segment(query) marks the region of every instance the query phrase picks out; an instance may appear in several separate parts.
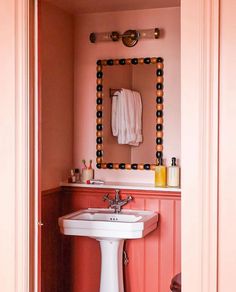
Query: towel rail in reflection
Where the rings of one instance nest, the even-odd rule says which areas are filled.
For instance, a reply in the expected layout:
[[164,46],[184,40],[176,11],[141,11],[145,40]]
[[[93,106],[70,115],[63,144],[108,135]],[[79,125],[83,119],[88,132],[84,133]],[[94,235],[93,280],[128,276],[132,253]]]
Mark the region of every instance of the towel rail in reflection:
[[110,96],[111,99],[113,96],[117,96],[119,95],[115,94],[118,90],[119,93],[121,90],[121,89],[110,88],[109,90]]

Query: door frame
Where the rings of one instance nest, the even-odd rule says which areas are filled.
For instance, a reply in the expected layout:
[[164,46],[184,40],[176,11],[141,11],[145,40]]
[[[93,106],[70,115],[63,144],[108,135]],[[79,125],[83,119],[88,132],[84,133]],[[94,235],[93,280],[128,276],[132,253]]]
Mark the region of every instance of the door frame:
[[[219,64],[219,0],[182,0],[181,7],[181,59],[182,123],[181,128],[182,160],[182,259],[183,291],[217,292],[217,287],[218,211],[218,88],[219,78],[218,74]],[[31,0],[12,0],[15,10],[15,41],[15,56],[16,64],[15,79],[11,84],[17,87],[15,96],[17,125],[15,125],[16,137],[15,151],[16,155],[16,176],[15,180],[17,193],[14,200],[15,204],[16,220],[13,227],[15,236],[15,273],[12,277],[15,283],[16,291],[21,292],[29,291],[29,280],[37,282],[37,267],[38,263],[36,250],[34,248],[34,257],[30,252],[30,243],[37,247],[36,233],[38,223],[37,204],[35,198],[37,194],[37,161],[34,155],[33,167],[30,168],[30,149],[36,149],[37,156],[37,137],[38,127],[33,122],[28,105],[34,97],[34,106],[37,102],[37,97],[29,89],[32,84],[30,80],[30,73],[37,71],[37,63],[29,62],[29,32],[33,30],[30,24],[30,14],[35,13],[30,7],[38,1]],[[34,124],[33,139],[30,138],[29,121]],[[35,273],[29,274],[30,264],[34,266]],[[34,228],[29,232],[29,222],[34,222]],[[37,105],[33,114],[37,117]],[[29,205],[30,198],[36,204]],[[33,262],[29,261],[30,253],[33,258]],[[30,188],[30,178],[34,187]],[[29,145],[29,140],[33,145]],[[30,169],[31,173],[26,170]]]
[[218,288],[218,169],[218,162],[219,110],[218,106],[219,100],[219,22],[220,0],[182,0],[181,13],[181,102],[181,123],[182,179],[182,221],[181,225],[182,237],[182,271],[183,291],[200,292],[216,292]]
[[30,290],[30,257],[30,222],[34,222],[34,218],[32,217],[30,205],[31,192],[33,187],[34,178],[33,163],[31,165],[31,146],[33,145],[31,140],[32,120],[31,107],[34,96],[33,89],[34,88],[30,74],[30,69],[35,65],[32,61],[30,52],[31,48],[29,36],[30,32],[30,16],[33,12],[31,2],[24,0],[1,1],[1,21],[4,29],[0,32],[1,50],[0,58],[1,60],[1,70],[0,74],[2,89],[0,102],[3,115],[1,115],[2,120],[0,133],[2,144],[0,156],[1,156],[2,168],[1,174],[2,182],[1,213],[2,217],[1,224],[1,264],[0,269],[1,289],[6,292],[25,292]]

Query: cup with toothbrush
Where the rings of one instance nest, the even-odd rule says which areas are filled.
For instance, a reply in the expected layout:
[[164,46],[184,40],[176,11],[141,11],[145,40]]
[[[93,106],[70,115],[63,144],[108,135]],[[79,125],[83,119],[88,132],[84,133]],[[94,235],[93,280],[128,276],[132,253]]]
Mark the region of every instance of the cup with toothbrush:
[[92,160],[89,161],[89,165],[87,167],[86,161],[84,158],[82,161],[83,165],[82,170],[82,175],[81,179],[82,183],[85,183],[90,180],[94,178],[94,171],[92,167]]

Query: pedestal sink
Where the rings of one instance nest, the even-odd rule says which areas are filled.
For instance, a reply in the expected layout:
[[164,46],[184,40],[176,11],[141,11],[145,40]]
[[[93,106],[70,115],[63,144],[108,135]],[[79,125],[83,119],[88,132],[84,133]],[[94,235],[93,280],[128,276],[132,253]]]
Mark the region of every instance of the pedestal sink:
[[111,209],[90,208],[88,209],[78,211],[59,218],[60,231],[65,235],[84,236],[94,238],[100,242],[102,264],[101,269],[100,292],[124,292],[122,263],[123,245],[125,239],[135,239],[142,238],[157,228],[158,216],[154,211],[145,211],[124,209],[118,214]]

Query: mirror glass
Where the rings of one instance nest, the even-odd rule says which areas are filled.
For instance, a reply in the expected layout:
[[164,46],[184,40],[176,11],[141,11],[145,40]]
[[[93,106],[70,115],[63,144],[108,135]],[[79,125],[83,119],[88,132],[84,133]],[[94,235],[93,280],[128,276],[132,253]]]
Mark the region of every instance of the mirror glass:
[[[155,149],[156,143],[155,139],[156,131],[155,127],[156,123],[155,107],[156,103],[155,98],[155,66],[145,66],[141,64],[136,65],[114,66],[105,66],[103,71],[104,84],[103,82],[104,101],[103,118],[104,124],[103,139],[104,137],[103,146],[104,153],[103,157],[104,161],[135,163],[155,163]],[[133,90],[140,93],[142,106],[141,125],[142,142],[140,142],[138,146],[134,146],[126,144],[122,144],[118,143],[118,136],[113,136],[112,129],[112,103],[116,97],[113,95],[117,94],[116,89],[121,90],[122,88]],[[118,94],[116,98],[120,98]]]
[[[97,79],[98,86],[97,89],[103,89],[97,92],[97,98],[102,97],[102,106],[97,109],[97,127],[99,122],[98,109],[102,110],[102,132],[97,131],[97,136],[102,138],[102,143],[97,145],[97,163],[101,163],[102,168],[121,168],[119,164],[124,164],[123,168],[141,169],[144,164],[146,169],[150,169],[152,165],[156,165],[157,153],[162,156],[162,145],[157,146],[157,136],[162,137],[162,113],[163,77],[158,75],[158,62],[143,63],[131,64],[133,63],[125,64],[117,64],[98,66],[98,73],[102,71],[101,75],[97,74],[98,77],[103,77]],[[138,120],[140,120],[139,127],[141,136],[136,137],[136,141],[129,143],[124,139],[115,133],[114,124],[117,129],[122,122],[122,127],[127,125],[133,129],[132,122],[132,118],[136,119],[133,124],[137,126]],[[130,103],[127,109],[130,120],[127,122],[118,109],[125,102]],[[159,122],[157,114],[158,105],[157,96],[160,95],[159,103],[161,115]],[[157,126],[158,121],[161,126],[158,136]],[[121,95],[125,93],[126,99]],[[130,131],[130,129],[125,129],[125,132]],[[133,101],[131,106],[130,102],[131,98]],[[161,63],[161,67],[164,65]]]

